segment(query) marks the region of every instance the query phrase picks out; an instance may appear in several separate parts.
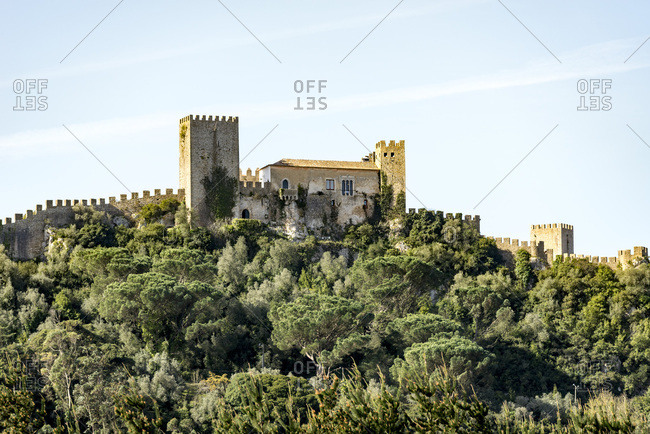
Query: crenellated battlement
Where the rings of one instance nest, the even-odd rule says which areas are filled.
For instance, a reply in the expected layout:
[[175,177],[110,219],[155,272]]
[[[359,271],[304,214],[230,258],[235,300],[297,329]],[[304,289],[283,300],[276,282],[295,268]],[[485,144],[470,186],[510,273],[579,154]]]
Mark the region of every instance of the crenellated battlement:
[[490,236],[486,238],[494,240],[497,244],[497,246],[518,247],[526,248],[530,246],[529,245],[528,241],[521,241],[521,244],[519,239],[504,238],[498,237],[494,237]]
[[[568,254],[564,253],[561,257],[563,261],[576,259],[579,260],[585,260],[588,262],[598,265],[604,265],[608,266],[612,268],[617,268],[619,263],[618,258],[614,257],[600,257],[598,256],[584,255]],[[557,256],[560,257],[560,255]]]
[[405,147],[405,140],[400,140],[398,141],[394,140],[390,140],[387,145],[386,140],[382,140],[382,141],[377,142],[375,146],[376,150],[393,148],[404,149]]
[[416,210],[415,208],[408,208],[408,215],[416,215],[422,213],[432,213],[442,219],[453,220],[459,220],[464,223],[470,225],[474,226],[480,234],[480,216],[478,215],[470,216],[472,215],[464,215],[461,213],[445,213],[444,211],[428,210],[424,208],[420,208]]
[[513,266],[517,252],[522,249],[530,253],[532,259],[534,258],[546,260],[548,251],[545,250],[544,243],[543,241],[538,242],[533,240],[529,242],[516,239],[496,237],[489,236],[488,239],[494,240],[497,247],[500,251],[503,259],[508,265]]
[[562,258],[563,261],[576,259],[580,260],[581,259],[597,265],[605,265],[615,269],[620,267],[624,269],[635,264],[633,264],[635,260],[643,260],[648,258],[648,248],[641,246],[636,246],[631,250],[618,250],[618,257],[604,257],[585,255],[566,254],[560,255],[556,255],[556,258]]
[[211,116],[201,115],[189,115],[180,119],[179,123],[182,124],[188,122],[223,122],[238,123],[239,119],[237,116],[215,116],[209,115]]
[[246,192],[254,190],[258,190],[266,192],[271,191],[272,187],[271,182],[264,182],[264,183],[257,181],[240,181],[239,183],[240,187],[240,191],[243,195]]
[[249,168],[247,169],[245,173],[243,172],[241,168],[239,170],[239,181],[258,182],[260,179],[260,169],[256,168],[254,172]]
[[480,222],[480,216],[478,215],[470,216],[472,215],[464,215],[461,213],[445,213],[444,211],[428,210],[424,208],[420,208],[416,210],[415,208],[408,208],[408,214],[413,215],[423,212],[430,212],[437,215],[447,219],[458,219],[462,220],[467,223],[476,223]]
[[15,214],[14,219],[6,218],[3,225],[0,221],[0,242],[7,246],[10,257],[20,260],[28,260],[36,258],[43,254],[49,243],[49,228],[60,228],[69,226],[75,222],[75,212],[73,208],[76,205],[91,206],[100,211],[104,212],[112,218],[134,218],[141,210],[143,206],[150,204],[157,204],[166,199],[174,198],[180,201],[184,201],[185,193],[183,189],[176,190],[169,188],[164,190],[155,189],[153,195],[149,189],[141,193],[134,192],[129,195],[121,194],[118,201],[114,196],[108,198],[76,199],[67,199],[47,200],[44,206],[40,204],[36,206],[34,210],[28,210],[23,214]]
[[561,229],[574,230],[573,225],[564,224],[558,223],[552,223],[554,224],[549,224],[531,225],[531,229],[533,230],[540,229]]
[[502,256],[510,259],[509,263],[513,263],[512,258],[518,249],[523,248],[530,252],[534,256],[545,259],[549,266],[558,258],[563,261],[576,259],[585,260],[593,264],[604,265],[614,269],[619,268],[626,268],[648,258],[648,248],[636,245],[632,250],[618,250],[618,257],[602,257],[587,255],[577,255],[573,253],[573,225],[557,223],[549,224],[531,225],[531,243],[522,242],[520,247],[518,239],[487,237],[495,240],[497,247],[502,252]]
[[131,197],[125,194],[121,194],[119,201],[114,197],[105,198],[79,199],[68,199],[46,200],[45,205],[39,204],[32,210],[27,210],[24,214],[20,213],[14,214],[13,222],[11,217],[4,218],[4,224],[0,220],[0,230],[4,227],[42,215],[52,210],[71,210],[75,205],[92,206],[100,208],[109,205],[119,207],[129,204],[135,205],[139,204],[142,205],[174,197],[180,201],[184,199],[185,193],[183,189],[178,189],[175,193],[173,189],[169,188],[164,190],[159,189],[155,189],[153,196],[150,190],[144,190],[141,197],[137,192],[131,193]]

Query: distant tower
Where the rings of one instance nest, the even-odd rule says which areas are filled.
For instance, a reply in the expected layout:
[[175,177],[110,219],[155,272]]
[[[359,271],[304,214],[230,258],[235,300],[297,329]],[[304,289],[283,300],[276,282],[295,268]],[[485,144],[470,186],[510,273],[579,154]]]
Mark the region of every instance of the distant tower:
[[398,141],[400,142],[391,141],[387,145],[385,141],[381,141],[376,144],[375,151],[369,157],[380,170],[382,177],[382,183],[384,176],[388,185],[392,185],[395,200],[399,194],[406,191],[405,149],[405,140]]
[[530,236],[531,242],[538,242],[543,241],[546,250],[553,249],[553,259],[558,255],[569,254],[574,254],[574,233],[572,225],[554,223],[556,224],[532,225],[531,228],[531,232]]
[[[180,188],[185,188],[185,199],[187,207],[193,210],[199,224],[206,225],[212,221],[214,216],[207,203],[208,197],[213,197],[216,190],[225,185],[233,185],[235,190],[233,193],[235,202],[232,212],[235,213],[239,196],[239,126],[237,117],[211,117],[190,115],[181,119],[179,129],[179,168]],[[213,180],[213,186],[212,191],[205,191],[205,180],[213,178],[215,174],[220,172],[222,180]]]

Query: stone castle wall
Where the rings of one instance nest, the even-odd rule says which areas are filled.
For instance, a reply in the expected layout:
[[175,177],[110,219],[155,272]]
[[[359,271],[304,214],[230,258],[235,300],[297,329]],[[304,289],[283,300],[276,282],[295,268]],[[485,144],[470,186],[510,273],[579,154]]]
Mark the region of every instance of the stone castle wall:
[[504,260],[509,264],[514,264],[514,257],[519,249],[523,249],[529,252],[532,258],[544,259],[549,266],[558,258],[563,260],[582,259],[594,264],[605,265],[613,269],[622,268],[624,269],[649,256],[647,247],[636,246],[633,250],[618,250],[618,257],[602,257],[587,255],[574,255],[573,232],[573,225],[554,223],[556,224],[531,225],[531,242],[522,241],[521,246],[518,239],[488,237],[495,240]]
[[45,206],[37,205],[34,210],[29,210],[24,214],[15,214],[14,219],[6,218],[4,222],[0,222],[0,241],[5,247],[12,258],[19,260],[30,260],[40,257],[44,252],[49,242],[51,228],[61,228],[69,226],[75,222],[74,205],[90,206],[99,211],[105,211],[115,222],[115,218],[133,219],[143,206],[149,204],[158,204],[166,199],[174,198],[180,202],[184,201],[184,191],[180,188],[175,194],[173,189],[161,190],[157,188],[152,196],[151,191],[144,191],[141,197],[137,192],[130,195],[122,194],[119,198],[113,197],[107,199],[73,200],[47,200]]
[[461,213],[446,213],[442,211],[438,211],[434,210],[428,211],[424,208],[417,209],[413,208],[409,208],[408,213],[411,215],[417,214],[423,212],[430,212],[435,214],[445,219],[450,220],[455,219],[460,220],[464,223],[473,226],[480,235],[480,216],[478,215],[470,216],[472,215],[464,215]]
[[518,239],[487,237],[494,240],[504,262],[509,266],[514,266],[517,252],[522,249],[526,251],[531,255],[531,259],[538,259],[548,261],[547,250],[545,250],[545,244],[543,241],[539,242],[533,241],[530,242],[526,241],[519,241]]

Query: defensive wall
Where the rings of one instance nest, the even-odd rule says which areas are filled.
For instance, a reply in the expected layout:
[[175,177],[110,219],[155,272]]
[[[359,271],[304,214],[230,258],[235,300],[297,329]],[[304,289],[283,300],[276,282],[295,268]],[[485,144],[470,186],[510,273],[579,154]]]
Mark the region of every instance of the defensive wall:
[[408,214],[413,215],[425,212],[429,212],[434,214],[443,219],[452,220],[459,220],[466,224],[473,226],[478,232],[480,235],[480,216],[478,215],[470,216],[472,215],[464,215],[461,213],[446,213],[442,211],[431,210],[429,211],[424,208],[420,208],[416,210],[415,208],[408,208]]
[[148,204],[158,204],[164,200],[174,198],[180,202],[184,200],[185,192],[181,188],[175,193],[173,189],[155,189],[153,194],[148,190],[143,191],[142,195],[136,192],[129,194],[122,194],[118,197],[113,196],[106,199],[73,200],[69,199],[47,200],[45,205],[37,204],[34,210],[28,210],[23,214],[15,214],[13,219],[8,217],[0,222],[0,242],[4,245],[7,252],[13,259],[22,260],[28,260],[40,257],[44,252],[49,242],[51,234],[50,229],[67,227],[75,222],[75,215],[73,207],[77,205],[90,206],[97,210],[106,212],[114,224],[125,223],[134,219],[142,207]]
[[581,259],[597,265],[605,265],[613,269],[626,268],[648,257],[648,251],[646,247],[637,246],[630,250],[618,250],[618,257],[603,257],[588,255],[577,255],[573,253],[574,246],[573,241],[573,225],[555,223],[553,224],[531,225],[531,242],[521,241],[517,239],[488,237],[494,239],[502,257],[508,265],[514,265],[514,259],[518,250],[523,249],[530,253],[532,259],[536,258],[545,260],[548,265],[552,265],[555,259],[560,258],[564,260]]
[[554,252],[551,250],[546,250],[544,241],[532,241],[530,242],[517,239],[494,237],[486,237],[494,240],[504,262],[509,266],[513,266],[515,262],[516,253],[522,249],[526,251],[531,255],[531,259],[535,258],[544,260],[548,263]]

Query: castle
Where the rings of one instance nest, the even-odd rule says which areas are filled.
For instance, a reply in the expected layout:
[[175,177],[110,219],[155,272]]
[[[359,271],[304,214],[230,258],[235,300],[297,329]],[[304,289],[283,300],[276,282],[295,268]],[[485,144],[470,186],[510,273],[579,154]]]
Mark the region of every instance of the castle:
[[[172,198],[186,204],[193,224],[209,226],[216,220],[238,218],[260,220],[292,237],[301,237],[311,233],[325,235],[334,228],[365,222],[375,214],[381,194],[392,201],[391,207],[404,209],[406,185],[405,141],[378,142],[373,152],[357,161],[310,160],[285,158],[255,170],[248,169],[244,172],[239,166],[239,121],[237,117],[189,116],[179,119],[179,187],[176,192],[172,189],[145,191],[141,196],[137,193],[104,199],[46,201],[45,207],[37,205],[35,209],[0,222],[0,241],[13,259],[26,260],[41,257],[51,241],[52,229],[72,225],[75,220],[74,204],[89,206],[106,213],[114,224],[128,225],[136,221],[143,206]],[[648,256],[648,248],[642,247],[619,251],[618,257],[601,258],[574,254],[573,226],[564,224],[532,225],[530,242],[507,238],[494,238],[495,242],[505,262],[513,264],[516,251],[523,249],[530,253],[532,260],[544,264],[551,264],[556,257],[585,259],[614,268],[623,267]],[[446,219],[458,219],[464,224],[473,225],[480,234],[480,217],[447,214]],[[174,221],[166,221],[166,226],[172,226]],[[416,213],[415,209],[409,209],[409,214]]]
[[329,222],[340,226],[360,223],[371,217],[375,209],[375,200],[383,188],[390,186],[395,204],[404,196],[406,181],[404,141],[379,142],[372,153],[358,161],[307,160],[285,158],[256,170],[247,169],[245,173],[239,168],[239,150],[238,117],[189,116],[180,119],[179,150],[180,188],[184,190],[186,204],[199,224],[206,225],[218,218],[252,218],[268,223],[284,225],[285,232],[294,235],[325,229]]
[[494,239],[504,261],[510,265],[514,263],[515,254],[522,249],[527,251],[533,260],[541,261],[550,265],[558,257],[565,259],[584,259],[591,263],[605,265],[615,269],[619,267],[626,268],[638,261],[648,257],[648,247],[636,246],[631,250],[618,250],[618,257],[602,257],[586,255],[574,255],[574,228],[570,224],[554,224],[532,225],[530,232],[530,242],[525,241],[521,242],[517,239],[489,237]]

